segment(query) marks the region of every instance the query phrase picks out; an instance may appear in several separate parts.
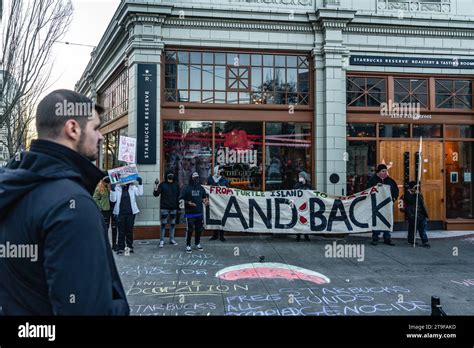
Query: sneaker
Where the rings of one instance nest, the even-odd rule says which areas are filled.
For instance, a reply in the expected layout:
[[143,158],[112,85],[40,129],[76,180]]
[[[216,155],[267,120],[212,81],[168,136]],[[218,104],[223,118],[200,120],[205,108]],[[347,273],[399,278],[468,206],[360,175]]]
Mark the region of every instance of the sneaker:
[[220,241],[222,242],[226,242],[226,239],[222,236],[221,238],[220,236]]
[[373,239],[370,243],[371,245],[376,246],[378,245],[378,241],[374,240]]
[[164,241],[160,241],[159,244],[159,248],[163,248],[164,246]]
[[117,250],[116,253],[118,255],[120,255],[124,254],[124,250]]
[[193,253],[192,252],[191,246],[188,245],[188,247],[187,245],[185,251],[186,249],[186,253],[191,254],[189,253]]
[[385,240],[384,243],[391,246],[395,246],[395,244],[391,241],[393,240]]
[[216,236],[212,236],[210,239],[210,241],[213,241],[218,239],[218,237]]
[[430,248],[430,244],[427,242],[425,243],[423,243],[422,246],[426,248]]
[[129,253],[134,253],[134,251],[133,247],[129,247]]
[[200,245],[202,244],[199,244],[195,246],[197,250],[202,251],[204,250],[202,246]]
[[170,243],[170,245],[177,246],[178,244],[175,240],[171,240]]

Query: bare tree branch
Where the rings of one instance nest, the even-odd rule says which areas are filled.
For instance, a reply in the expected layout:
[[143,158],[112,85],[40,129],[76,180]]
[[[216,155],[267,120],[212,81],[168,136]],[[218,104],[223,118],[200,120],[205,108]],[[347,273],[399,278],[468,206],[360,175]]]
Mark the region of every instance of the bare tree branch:
[[8,0],[5,4],[6,11],[3,13],[8,14],[3,22],[0,64],[0,128],[6,127],[6,146],[11,157],[17,151],[25,147],[28,130],[34,118],[35,109],[40,97],[47,89],[52,67],[50,60],[54,44],[62,38],[68,29],[72,19],[73,8],[70,0]]

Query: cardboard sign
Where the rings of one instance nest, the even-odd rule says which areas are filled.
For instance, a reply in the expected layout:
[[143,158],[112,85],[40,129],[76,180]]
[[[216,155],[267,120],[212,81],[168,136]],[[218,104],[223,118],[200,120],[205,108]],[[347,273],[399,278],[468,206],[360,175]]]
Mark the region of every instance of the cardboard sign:
[[120,136],[119,141],[119,149],[118,160],[124,162],[133,164],[136,163],[136,146],[137,142],[135,138],[126,137],[124,136]]
[[112,184],[123,185],[136,181],[138,177],[139,177],[138,172],[136,165],[129,165],[131,166],[126,166],[118,168],[113,169],[108,171],[109,176],[111,183]]

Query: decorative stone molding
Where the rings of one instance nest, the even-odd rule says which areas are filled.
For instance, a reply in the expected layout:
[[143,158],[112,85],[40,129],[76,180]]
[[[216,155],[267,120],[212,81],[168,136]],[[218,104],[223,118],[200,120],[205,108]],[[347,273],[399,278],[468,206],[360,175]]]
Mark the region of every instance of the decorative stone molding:
[[142,24],[149,24],[161,26],[165,21],[165,17],[163,16],[152,16],[144,15],[132,14],[127,17],[125,28],[130,31],[130,27],[136,25],[137,23]]
[[301,32],[312,32],[314,28],[309,24],[290,24],[282,22],[277,22],[267,23],[259,21],[239,21],[221,20],[199,19],[187,19],[169,18],[164,21],[164,27],[185,27],[189,28],[212,29],[248,30],[267,31]]
[[424,0],[403,0],[397,1],[381,0],[377,0],[377,12],[386,11],[405,11],[411,13],[429,12],[442,13],[452,13],[452,7],[451,0],[426,1]]
[[414,27],[402,26],[382,25],[356,24],[352,23],[342,30],[345,32],[351,32],[365,34],[372,34],[394,36],[411,36],[434,37],[465,37],[467,38],[474,37],[474,30],[446,28],[445,29],[426,27]]
[[[305,7],[312,6],[313,4],[313,0],[230,0],[230,2],[239,3],[256,4],[266,6],[270,5],[273,6],[279,6],[283,5],[292,6],[300,6]],[[331,1],[335,1],[333,0],[328,0]]]

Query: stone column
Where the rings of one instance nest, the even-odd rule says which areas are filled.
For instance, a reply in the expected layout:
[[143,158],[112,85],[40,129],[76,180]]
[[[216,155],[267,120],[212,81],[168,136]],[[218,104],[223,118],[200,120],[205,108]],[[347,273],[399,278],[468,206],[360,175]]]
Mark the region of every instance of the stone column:
[[129,75],[129,103],[128,126],[128,133],[130,137],[137,138],[137,122],[139,117],[143,117],[143,115],[138,115],[137,104],[137,80],[138,64],[157,64],[157,75],[156,79],[157,91],[157,114],[156,121],[157,131],[156,164],[150,165],[138,165],[139,174],[143,178],[144,192],[144,196],[139,198],[137,203],[141,212],[137,217],[135,226],[144,226],[159,225],[160,221],[159,213],[159,200],[153,196],[153,184],[156,178],[160,178],[161,144],[161,64],[163,57],[164,45],[162,41],[162,25],[164,21],[164,17],[159,16],[137,15],[132,15],[127,18],[126,28],[128,32],[128,46],[126,50],[126,57]]
[[[315,153],[316,189],[335,195],[346,195],[346,187],[346,85],[345,63],[349,54],[348,50],[344,48],[342,30],[354,17],[356,11],[348,10],[322,8],[317,11],[314,23],[315,31],[315,46],[313,50],[313,55],[315,70],[315,143],[316,149]],[[340,180],[336,185],[329,180],[332,174],[337,174]]]

